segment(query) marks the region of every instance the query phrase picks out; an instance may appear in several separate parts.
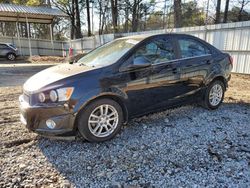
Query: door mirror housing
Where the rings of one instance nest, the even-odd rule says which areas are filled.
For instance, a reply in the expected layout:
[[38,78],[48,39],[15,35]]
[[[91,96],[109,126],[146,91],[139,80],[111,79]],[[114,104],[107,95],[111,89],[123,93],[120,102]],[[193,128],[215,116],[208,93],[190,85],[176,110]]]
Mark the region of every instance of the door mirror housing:
[[131,70],[136,69],[143,68],[151,66],[151,63],[144,57],[141,56],[139,57],[134,58],[132,64],[131,63],[128,67],[127,65],[127,69]]

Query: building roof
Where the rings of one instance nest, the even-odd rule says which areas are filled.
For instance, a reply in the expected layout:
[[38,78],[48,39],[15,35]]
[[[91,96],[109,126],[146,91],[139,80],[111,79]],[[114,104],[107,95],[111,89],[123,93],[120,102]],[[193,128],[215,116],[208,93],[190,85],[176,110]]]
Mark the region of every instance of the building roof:
[[10,21],[15,22],[17,21],[22,22],[26,22],[26,16],[28,21],[28,22],[35,23],[51,23],[55,17],[68,17],[68,15],[57,9],[45,7],[38,6],[34,7],[21,5],[11,4],[2,4],[1,2],[0,7],[0,21]]

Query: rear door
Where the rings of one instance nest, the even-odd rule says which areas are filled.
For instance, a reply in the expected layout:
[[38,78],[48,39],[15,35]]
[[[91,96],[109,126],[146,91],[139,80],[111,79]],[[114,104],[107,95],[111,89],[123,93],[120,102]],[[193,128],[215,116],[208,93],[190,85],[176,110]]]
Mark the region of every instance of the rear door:
[[203,85],[211,67],[213,62],[213,59],[211,51],[208,46],[197,39],[196,39],[192,37],[184,37],[178,36],[176,40],[178,47],[179,51],[180,65],[180,69],[181,74],[180,75],[180,79],[182,83],[184,92],[184,97],[187,96],[187,97],[199,91]]

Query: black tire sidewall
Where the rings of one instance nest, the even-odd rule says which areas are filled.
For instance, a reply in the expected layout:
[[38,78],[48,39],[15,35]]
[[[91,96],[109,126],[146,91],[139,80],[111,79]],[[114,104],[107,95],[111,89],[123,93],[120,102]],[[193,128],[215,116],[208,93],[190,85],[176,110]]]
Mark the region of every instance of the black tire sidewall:
[[[209,85],[207,88],[205,95],[205,101],[204,101],[206,106],[208,109],[212,109],[212,110],[216,109],[220,106],[223,101],[225,92],[225,86],[223,82],[219,80],[216,80],[214,81],[210,84]],[[209,99],[209,94],[213,86],[217,84],[219,84],[222,88],[223,91],[222,98],[220,102],[220,103],[215,106],[211,105]]]
[[[16,58],[16,55],[13,53],[8,53],[7,55],[7,59],[11,61],[14,61]],[[9,59],[9,55],[13,55],[15,58],[13,59]]]
[[[80,133],[84,138],[90,142],[100,142],[104,141],[109,140],[114,137],[120,132],[123,122],[123,112],[121,107],[118,103],[113,100],[104,98],[105,99],[99,99],[92,102],[85,107],[84,108],[83,110],[79,112],[79,117],[77,121],[77,126]],[[97,137],[93,135],[90,131],[88,127],[88,120],[90,115],[95,108],[103,104],[107,104],[111,105],[117,110],[119,119],[118,122],[116,129],[113,132],[113,133],[106,137]]]

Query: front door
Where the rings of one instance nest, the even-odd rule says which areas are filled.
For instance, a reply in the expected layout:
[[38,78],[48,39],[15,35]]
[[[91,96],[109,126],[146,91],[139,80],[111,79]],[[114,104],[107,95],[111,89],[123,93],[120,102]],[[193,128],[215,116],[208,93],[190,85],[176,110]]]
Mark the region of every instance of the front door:
[[[175,46],[170,38],[159,37],[161,38],[153,39],[135,50],[127,60],[122,66],[122,71],[118,74],[120,78],[127,78],[126,84],[121,85],[123,90],[128,96],[128,110],[131,116],[136,115],[142,114],[146,112],[153,111],[160,108],[165,106],[165,108],[168,103],[172,103],[180,93],[180,85],[179,80],[180,76],[179,67],[179,63],[176,59],[176,51]],[[149,63],[151,65],[143,68],[129,69],[125,69],[134,63],[137,58],[142,58],[146,60],[145,62]]]

